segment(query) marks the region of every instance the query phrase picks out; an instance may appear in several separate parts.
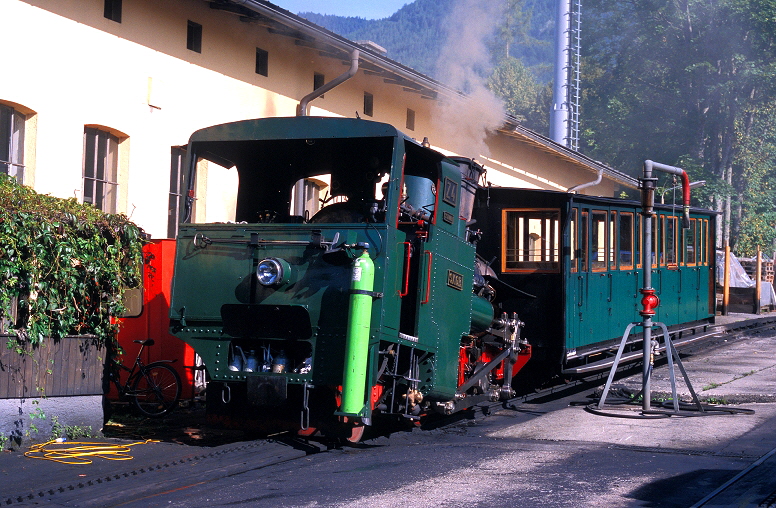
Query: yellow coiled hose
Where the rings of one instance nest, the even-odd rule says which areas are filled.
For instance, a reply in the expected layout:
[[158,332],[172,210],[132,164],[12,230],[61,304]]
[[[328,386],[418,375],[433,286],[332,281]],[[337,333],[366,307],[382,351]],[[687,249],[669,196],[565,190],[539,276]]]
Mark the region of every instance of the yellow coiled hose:
[[132,446],[160,441],[148,439],[148,440],[125,444],[116,445],[94,442],[71,442],[59,440],[51,440],[47,442],[33,445],[29,450],[23,454],[27,457],[53,461],[68,464],[84,465],[93,463],[92,458],[100,458],[108,460],[130,460],[134,458],[129,454]]

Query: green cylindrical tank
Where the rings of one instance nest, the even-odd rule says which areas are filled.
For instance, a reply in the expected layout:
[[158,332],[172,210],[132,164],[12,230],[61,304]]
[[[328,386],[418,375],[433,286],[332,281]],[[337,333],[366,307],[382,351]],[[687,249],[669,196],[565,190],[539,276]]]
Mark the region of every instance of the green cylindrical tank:
[[368,355],[372,303],[373,299],[372,295],[374,280],[374,263],[365,249],[360,256],[354,260],[350,290],[348,318],[346,341],[345,360],[342,385],[342,400],[340,413],[359,414],[363,409],[365,402]]
[[488,329],[492,324],[494,316],[494,310],[492,304],[486,299],[480,296],[473,294],[472,297],[472,311],[471,326],[473,331],[483,331]]

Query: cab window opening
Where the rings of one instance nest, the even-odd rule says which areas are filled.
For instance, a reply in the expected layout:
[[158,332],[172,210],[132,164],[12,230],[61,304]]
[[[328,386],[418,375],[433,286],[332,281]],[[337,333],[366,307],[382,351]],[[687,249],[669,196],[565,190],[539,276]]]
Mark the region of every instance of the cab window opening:
[[325,207],[336,205],[350,209],[352,213],[336,216],[332,214],[326,222],[383,222],[385,214],[379,214],[378,183],[388,176],[392,167],[395,137],[376,137],[370,138],[282,139],[225,141],[200,141],[192,144],[193,160],[205,160],[226,167],[234,167],[240,180],[232,185],[236,188],[236,199],[229,203],[233,210],[234,221],[252,223],[260,222],[299,223],[310,220]]

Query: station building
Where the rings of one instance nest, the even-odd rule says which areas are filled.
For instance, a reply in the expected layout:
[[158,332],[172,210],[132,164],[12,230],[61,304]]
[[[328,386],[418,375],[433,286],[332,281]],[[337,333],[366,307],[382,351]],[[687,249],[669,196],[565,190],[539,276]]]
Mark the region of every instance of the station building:
[[[0,19],[6,20],[0,36],[4,47],[13,48],[5,76],[0,83],[0,169],[41,193],[93,204],[106,211],[126,214],[155,239],[175,236],[182,162],[190,134],[201,127],[244,119],[295,115],[300,99],[347,70],[357,49],[359,68],[355,76],[311,102],[309,115],[355,117],[389,123],[419,141],[427,138],[433,147],[446,154],[473,157],[488,169],[487,180],[494,185],[572,191],[610,197],[637,186],[636,180],[529,130],[491,106],[390,59],[378,43],[348,40],[264,0],[5,0],[0,3]],[[229,220],[227,207],[236,172],[218,167],[198,168],[195,221]]]

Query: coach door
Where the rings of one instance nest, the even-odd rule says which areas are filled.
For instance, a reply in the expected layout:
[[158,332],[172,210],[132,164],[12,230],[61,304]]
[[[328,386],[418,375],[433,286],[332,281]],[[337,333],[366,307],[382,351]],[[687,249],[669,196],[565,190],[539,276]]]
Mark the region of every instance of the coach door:
[[611,279],[611,297],[613,310],[610,321],[610,329],[609,338],[620,337],[629,323],[640,320],[639,312],[640,293],[639,274],[636,270],[636,260],[637,252],[635,248],[636,232],[635,227],[637,216],[632,208],[624,210],[614,210],[610,212],[610,235],[611,255],[609,261],[609,272]]
[[661,301],[658,311],[658,319],[668,324],[674,324],[680,322],[679,314],[683,304],[683,297],[681,271],[679,265],[678,239],[681,231],[678,216],[660,215],[659,220],[660,233],[657,237],[659,242],[659,268],[657,274],[657,294]]
[[614,255],[611,240],[611,222],[609,209],[589,209],[581,208],[578,213],[580,214],[579,229],[578,261],[576,277],[572,272],[571,277],[572,284],[576,286],[571,292],[576,301],[577,319],[572,327],[573,337],[569,337],[568,347],[580,347],[608,338],[612,318],[613,294],[613,278],[609,270],[610,260]]

